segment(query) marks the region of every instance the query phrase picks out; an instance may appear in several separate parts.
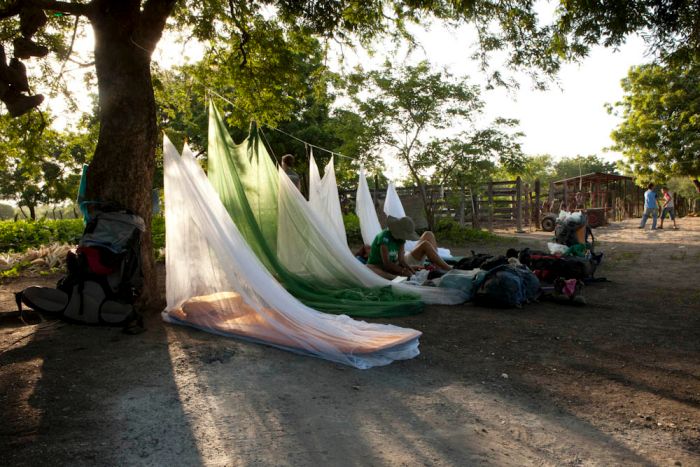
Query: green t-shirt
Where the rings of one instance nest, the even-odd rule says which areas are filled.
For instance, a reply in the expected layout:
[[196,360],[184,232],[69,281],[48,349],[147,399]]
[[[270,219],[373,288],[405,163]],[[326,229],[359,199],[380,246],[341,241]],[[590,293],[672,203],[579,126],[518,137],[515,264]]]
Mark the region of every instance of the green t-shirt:
[[381,245],[386,245],[389,255],[389,260],[394,263],[398,262],[398,255],[400,247],[404,244],[404,240],[398,240],[393,237],[388,229],[385,229],[377,235],[372,243],[370,252],[366,263],[381,266],[383,265],[381,250]]

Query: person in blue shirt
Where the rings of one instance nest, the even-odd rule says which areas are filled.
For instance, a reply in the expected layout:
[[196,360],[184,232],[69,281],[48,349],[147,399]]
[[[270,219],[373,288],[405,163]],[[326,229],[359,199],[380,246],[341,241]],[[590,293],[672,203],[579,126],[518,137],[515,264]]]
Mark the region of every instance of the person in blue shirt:
[[651,229],[655,231],[656,227],[658,214],[658,205],[657,194],[654,190],[654,184],[649,182],[647,191],[644,194],[644,211],[639,229],[644,229],[649,216],[651,216],[653,220]]

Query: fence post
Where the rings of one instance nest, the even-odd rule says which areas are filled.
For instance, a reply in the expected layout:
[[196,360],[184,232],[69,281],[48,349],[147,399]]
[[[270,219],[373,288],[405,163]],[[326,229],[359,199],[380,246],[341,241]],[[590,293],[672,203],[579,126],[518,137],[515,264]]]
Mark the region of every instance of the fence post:
[[532,190],[530,185],[526,182],[525,187],[524,195],[525,201],[525,218],[527,222],[527,230],[532,232]]
[[564,206],[563,210],[568,211],[568,182],[564,182],[563,185],[563,206]]
[[459,223],[462,228],[465,224],[465,190],[464,183],[463,179],[460,179],[460,194],[459,217]]
[[525,233],[522,229],[522,181],[519,175],[516,179],[516,233]]
[[540,224],[541,200],[540,202],[541,190],[540,180],[538,178],[535,182],[535,203],[534,214],[535,230],[539,229]]
[[476,229],[480,229],[479,195],[474,193],[470,187],[470,195],[472,206],[472,228]]
[[493,216],[494,212],[493,207],[493,182],[489,181],[487,190],[488,202],[488,229],[491,233],[493,230]]
[[378,209],[379,205],[378,194],[378,176],[379,175],[375,174],[374,179],[374,202],[375,210]]

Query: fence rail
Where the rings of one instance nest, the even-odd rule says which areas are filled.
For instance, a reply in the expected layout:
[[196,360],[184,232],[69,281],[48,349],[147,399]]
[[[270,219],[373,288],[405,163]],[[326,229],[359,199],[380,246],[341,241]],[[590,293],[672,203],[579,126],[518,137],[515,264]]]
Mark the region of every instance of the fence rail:
[[[433,220],[452,219],[463,225],[470,224],[474,228],[487,227],[490,231],[499,228],[514,228],[516,232],[539,229],[543,216],[549,213],[557,213],[561,210],[593,209],[602,214],[602,222],[641,215],[643,191],[630,183],[590,186],[590,190],[576,191],[566,186],[558,187],[551,183],[545,189],[538,179],[530,185],[518,177],[514,180],[503,180],[493,181],[474,187],[451,188],[433,185],[425,186],[425,194],[432,208]],[[419,228],[429,227],[419,186],[396,188],[407,214],[413,218]],[[384,221],[383,209],[386,187],[374,187],[371,191],[380,220]],[[356,190],[340,190],[341,202],[346,213],[354,210]]]

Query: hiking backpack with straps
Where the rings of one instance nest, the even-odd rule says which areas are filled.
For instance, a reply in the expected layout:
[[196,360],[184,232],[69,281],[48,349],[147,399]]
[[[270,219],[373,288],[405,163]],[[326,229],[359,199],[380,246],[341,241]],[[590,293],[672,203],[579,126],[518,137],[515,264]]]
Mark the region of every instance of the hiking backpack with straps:
[[146,230],[143,218],[124,210],[100,211],[87,223],[78,247],[67,254],[67,275],[59,280],[56,288],[30,287],[16,294],[17,305],[20,309],[23,304],[35,310],[58,314],[67,320],[91,324],[124,325],[138,317],[134,302],[141,292],[143,281],[141,257],[141,234]]

